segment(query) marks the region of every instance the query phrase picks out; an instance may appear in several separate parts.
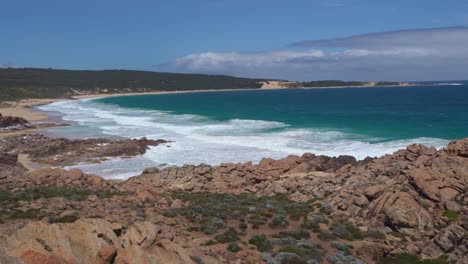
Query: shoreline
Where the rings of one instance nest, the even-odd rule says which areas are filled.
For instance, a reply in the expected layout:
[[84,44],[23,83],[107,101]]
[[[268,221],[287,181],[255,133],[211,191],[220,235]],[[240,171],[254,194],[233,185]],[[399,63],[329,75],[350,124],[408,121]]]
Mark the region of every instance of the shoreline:
[[[51,117],[44,112],[37,109],[36,107],[56,102],[71,100],[94,99],[101,98],[125,96],[151,95],[166,94],[194,93],[215,92],[249,91],[258,90],[272,90],[295,89],[299,88],[274,87],[276,88],[271,87],[267,88],[224,89],[216,90],[187,90],[165,91],[138,92],[128,93],[110,93],[74,95],[69,98],[51,98],[37,99],[33,98],[23,99],[19,101],[6,101],[0,103],[0,113],[6,116],[14,116],[24,118],[33,123],[42,123]],[[12,132],[16,135],[19,134],[41,130],[43,128],[33,128],[35,129],[30,129]],[[0,137],[5,137],[5,135],[10,133],[0,133]]]
[[[358,88],[373,88],[396,87],[411,87],[420,86],[416,84],[412,85],[378,86],[342,86],[320,87],[302,87],[294,88],[279,86],[279,82],[274,84],[266,84],[261,88],[224,89],[214,90],[187,90],[165,91],[136,92],[128,93],[90,94],[74,95],[69,98],[52,98],[34,99],[36,98],[23,99],[19,101],[7,101],[0,103],[0,112],[5,116],[15,116],[24,118],[32,123],[40,124],[51,123],[46,121],[53,117],[49,115],[45,112],[39,110],[35,107],[56,102],[71,100],[94,99],[101,98],[127,96],[150,95],[175,94],[188,93],[226,92],[245,91],[260,91],[283,90],[298,90],[302,89],[306,90],[321,89],[335,89]],[[52,127],[48,126],[46,127],[40,127],[16,131],[0,133],[0,138],[15,135],[19,135],[33,132],[37,132]],[[60,126],[65,123],[56,123],[56,126]]]

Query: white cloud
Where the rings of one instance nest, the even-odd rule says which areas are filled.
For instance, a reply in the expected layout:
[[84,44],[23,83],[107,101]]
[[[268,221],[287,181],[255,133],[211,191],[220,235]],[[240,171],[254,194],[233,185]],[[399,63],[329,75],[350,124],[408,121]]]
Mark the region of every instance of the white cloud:
[[235,52],[223,53],[206,52],[188,55],[159,66],[160,70],[191,73],[225,74],[241,76],[304,80],[321,79],[388,80],[423,80],[446,79],[467,79],[468,57],[468,28],[459,27],[457,28],[447,28],[395,31],[361,35],[351,37],[323,40],[311,40],[294,43],[289,50],[246,53]]
[[307,40],[294,43],[291,46],[302,47],[329,47],[352,48],[361,48],[382,49],[400,47],[408,48],[409,47],[418,47],[446,48],[450,47],[465,48],[468,41],[468,27],[450,27],[448,28],[415,29],[364,34],[355,36],[341,38],[318,40]]

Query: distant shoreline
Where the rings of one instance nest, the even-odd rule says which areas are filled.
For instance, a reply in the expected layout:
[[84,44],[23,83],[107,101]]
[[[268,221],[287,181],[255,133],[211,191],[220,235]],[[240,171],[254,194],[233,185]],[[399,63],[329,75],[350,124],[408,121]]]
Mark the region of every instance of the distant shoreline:
[[[84,99],[105,98],[109,97],[130,96],[147,95],[170,94],[193,93],[219,92],[245,91],[259,91],[280,90],[284,90],[323,89],[331,89],[354,88],[377,88],[400,87],[408,87],[423,86],[419,84],[409,85],[393,85],[371,86],[334,86],[312,87],[292,87],[294,88],[286,87],[250,88],[233,89],[205,90],[189,90],[167,91],[141,92],[135,93],[122,93],[100,94],[95,94],[77,95],[71,97],[74,99]],[[69,100],[67,99],[61,99],[64,100]]]

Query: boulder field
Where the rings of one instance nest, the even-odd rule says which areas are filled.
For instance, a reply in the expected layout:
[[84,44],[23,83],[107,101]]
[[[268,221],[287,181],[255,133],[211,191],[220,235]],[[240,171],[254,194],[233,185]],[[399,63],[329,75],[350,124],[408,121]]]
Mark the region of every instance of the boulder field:
[[[51,139],[36,134],[3,140],[0,144],[0,263],[266,263],[458,263],[468,263],[468,139],[454,141],[441,150],[420,145],[411,145],[390,155],[358,161],[349,156],[327,157],[307,153],[278,160],[264,159],[258,164],[248,163],[170,167],[164,169],[148,168],[142,174],[121,182],[107,180],[75,170],[66,171],[59,168],[46,168],[30,172],[17,161],[17,154],[26,153],[38,162],[58,166],[80,161],[97,159],[102,155],[139,155],[154,142],[145,139],[116,141],[100,139],[81,140]],[[65,158],[70,150],[82,158]],[[99,146],[99,151],[82,152]],[[57,163],[49,158],[59,156]]]

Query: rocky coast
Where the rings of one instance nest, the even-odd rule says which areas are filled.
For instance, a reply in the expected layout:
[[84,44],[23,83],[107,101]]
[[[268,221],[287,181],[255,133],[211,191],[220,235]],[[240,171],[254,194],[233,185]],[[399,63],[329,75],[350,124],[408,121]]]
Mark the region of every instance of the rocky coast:
[[[212,166],[202,164],[163,168],[148,168],[141,174],[124,181],[108,180],[73,169],[68,171],[61,168],[73,164],[98,162],[110,157],[130,157],[143,154],[148,148],[166,142],[162,140],[137,139],[133,140],[90,139],[78,140],[48,137],[36,134],[9,136],[0,140],[0,264],[79,263],[281,263],[383,263],[468,263],[468,138],[452,142],[440,150],[420,145],[411,145],[390,155],[358,161],[352,156],[329,157],[306,153],[301,156],[290,156],[280,160],[264,159],[258,164],[248,163],[224,164]],[[42,165],[40,169],[26,168],[19,158],[26,155],[29,161]],[[15,124],[27,124],[18,118]]]

